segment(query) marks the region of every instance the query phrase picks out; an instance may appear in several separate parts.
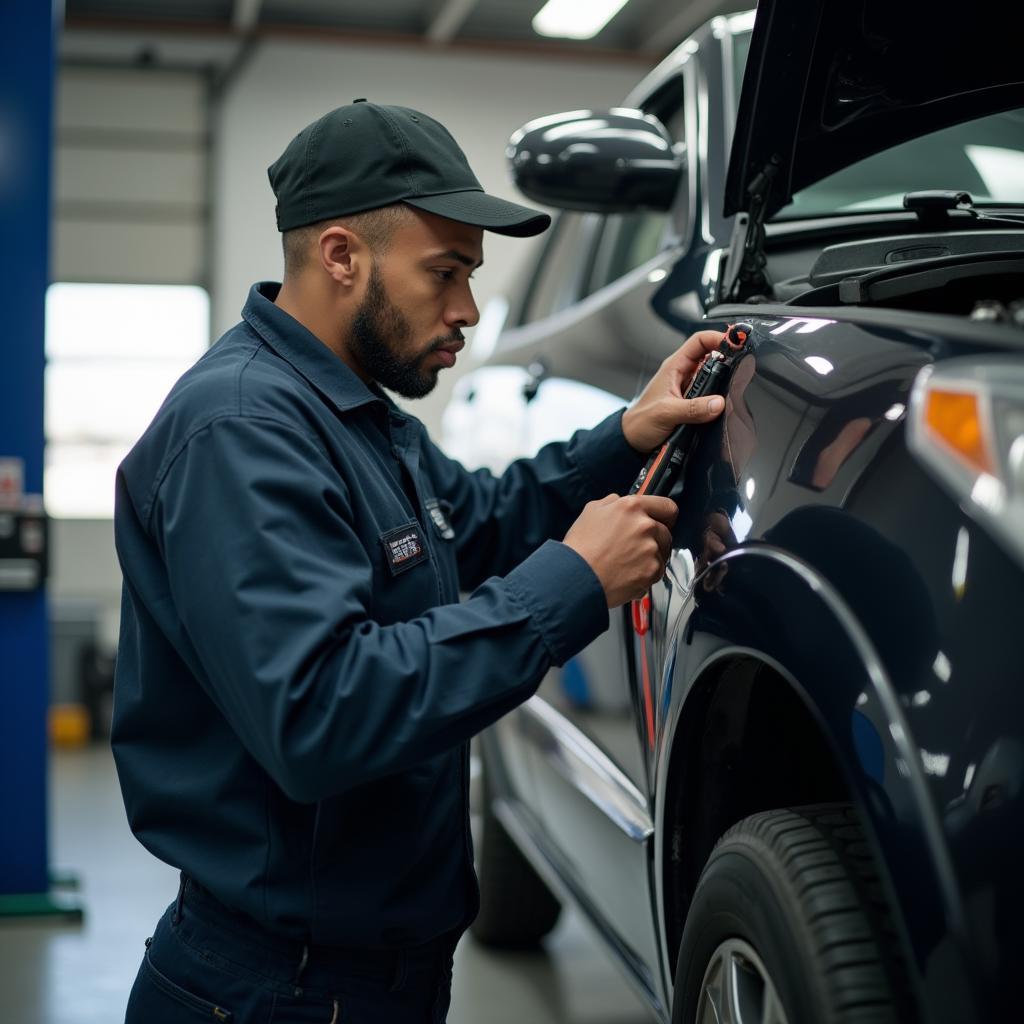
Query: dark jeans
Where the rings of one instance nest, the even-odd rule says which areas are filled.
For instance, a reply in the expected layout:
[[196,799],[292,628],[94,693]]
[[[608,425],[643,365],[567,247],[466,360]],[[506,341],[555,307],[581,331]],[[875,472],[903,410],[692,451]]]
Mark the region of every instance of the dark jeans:
[[126,1024],[180,1024],[196,1020],[265,1024],[444,1024],[450,1000],[452,956],[456,939],[446,937],[418,947],[396,950],[370,950],[312,947],[271,935],[251,922],[247,924],[189,881],[161,918],[146,951],[128,1003]]

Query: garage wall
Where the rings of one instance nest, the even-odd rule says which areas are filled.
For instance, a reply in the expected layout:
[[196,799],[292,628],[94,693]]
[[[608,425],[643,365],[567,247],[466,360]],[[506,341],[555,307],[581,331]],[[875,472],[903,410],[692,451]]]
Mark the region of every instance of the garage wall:
[[[479,180],[488,192],[524,202],[509,180],[503,155],[508,138],[523,122],[546,113],[618,103],[646,70],[639,62],[550,57],[373,45],[313,45],[284,41],[265,41],[225,95],[214,133],[214,177],[213,324],[215,337],[236,322],[251,282],[263,279],[280,280],[282,260],[266,169],[300,129],[331,109],[359,97],[421,109],[447,126],[464,150]],[[490,298],[507,290],[534,253],[537,240],[511,239],[485,234],[485,266],[474,275],[475,294],[481,311]],[[470,365],[464,356],[454,370],[443,373],[433,395],[410,406],[437,437],[440,415],[457,375]]]

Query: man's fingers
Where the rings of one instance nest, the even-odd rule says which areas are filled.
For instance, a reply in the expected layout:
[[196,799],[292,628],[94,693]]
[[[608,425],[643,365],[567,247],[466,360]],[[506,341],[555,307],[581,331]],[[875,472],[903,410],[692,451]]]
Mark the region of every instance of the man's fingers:
[[688,423],[703,423],[714,419],[721,414],[725,404],[724,397],[717,395],[693,399],[679,399],[679,422]]
[[653,495],[636,496],[634,500],[639,504],[642,511],[652,518],[668,527],[674,525],[679,511],[677,503],[668,497]]
[[670,358],[670,362],[673,368],[679,375],[678,385],[680,389],[689,382],[702,359],[710,353],[716,351],[725,336],[723,332],[711,330],[703,330],[691,335],[687,340]]
[[672,546],[672,535],[668,527],[661,523],[658,523],[656,528],[655,535],[660,550],[662,562],[666,564],[671,554]]
[[711,395],[693,399],[675,398],[665,399],[659,409],[660,417],[669,431],[677,425],[684,423],[704,423],[716,419],[725,408],[725,398],[720,395]]

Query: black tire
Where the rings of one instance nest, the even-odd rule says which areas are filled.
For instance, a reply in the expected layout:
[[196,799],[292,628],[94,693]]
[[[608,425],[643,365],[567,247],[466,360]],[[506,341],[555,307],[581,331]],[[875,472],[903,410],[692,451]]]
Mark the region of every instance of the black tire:
[[482,784],[481,838],[478,845],[477,864],[480,888],[480,910],[470,929],[474,937],[483,944],[496,948],[508,949],[527,948],[535,945],[554,928],[560,913],[561,905],[511,839],[493,812],[491,795],[485,769]]
[[854,809],[844,803],[758,813],[736,824],[719,839],[700,877],[686,920],[676,968],[673,1024],[693,1024],[715,1019],[702,999],[706,982],[713,991],[718,970],[731,963],[742,983],[734,987],[749,1008],[740,1007],[736,1024],[762,1020],[764,1004],[773,989],[783,1012],[773,1018],[791,1024],[895,1024],[916,1019],[898,942],[870,850]]

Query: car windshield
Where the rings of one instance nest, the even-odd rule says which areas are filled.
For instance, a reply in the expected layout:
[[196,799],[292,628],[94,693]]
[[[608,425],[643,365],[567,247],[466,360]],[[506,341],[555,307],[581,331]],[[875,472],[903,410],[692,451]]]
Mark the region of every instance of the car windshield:
[[946,128],[896,146],[846,167],[801,191],[773,219],[778,220],[863,211],[902,209],[903,194],[926,189],[951,189],[968,192],[976,203],[1024,204],[1024,108],[991,115]]

